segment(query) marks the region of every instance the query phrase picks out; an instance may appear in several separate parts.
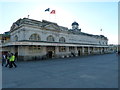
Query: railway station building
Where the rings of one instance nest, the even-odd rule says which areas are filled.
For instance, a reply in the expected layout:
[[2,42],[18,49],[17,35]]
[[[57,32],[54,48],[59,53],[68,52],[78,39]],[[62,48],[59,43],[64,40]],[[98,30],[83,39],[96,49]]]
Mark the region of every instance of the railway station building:
[[3,52],[7,52],[9,51],[13,53],[17,53],[18,55],[19,60],[39,60],[49,58],[63,58],[76,56],[89,55],[100,54],[109,53],[110,51],[108,44],[108,38],[102,35],[95,35],[82,32],[83,31],[79,28],[79,24],[76,22],[74,22],[70,25],[72,26],[70,30],[66,27],[60,26],[56,23],[44,20],[40,21],[35,20],[27,18],[22,18],[24,19],[19,19],[15,22],[12,25],[8,34],[7,39],[1,41],[1,47]]

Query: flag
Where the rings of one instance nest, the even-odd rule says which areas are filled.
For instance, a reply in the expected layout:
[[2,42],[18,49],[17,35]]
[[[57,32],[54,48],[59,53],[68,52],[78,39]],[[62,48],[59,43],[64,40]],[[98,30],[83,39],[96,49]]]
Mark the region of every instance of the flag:
[[55,10],[53,10],[49,13],[51,14],[55,14]]
[[48,8],[44,10],[46,11],[44,12],[49,11],[50,11],[50,8]]
[[28,17],[29,19],[29,14]]

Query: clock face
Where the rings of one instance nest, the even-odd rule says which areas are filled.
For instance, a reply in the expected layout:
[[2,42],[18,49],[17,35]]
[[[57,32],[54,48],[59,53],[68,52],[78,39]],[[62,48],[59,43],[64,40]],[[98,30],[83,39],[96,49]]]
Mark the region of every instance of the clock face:
[[74,24],[73,29],[78,29],[78,27],[79,26],[75,25]]

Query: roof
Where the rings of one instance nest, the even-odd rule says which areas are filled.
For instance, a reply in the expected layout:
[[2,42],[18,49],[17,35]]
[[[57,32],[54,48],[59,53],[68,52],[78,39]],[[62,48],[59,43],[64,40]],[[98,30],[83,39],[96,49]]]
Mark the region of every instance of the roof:
[[80,25],[76,22],[74,22],[73,21],[72,26],[74,25],[78,25],[78,26]]
[[[11,30],[9,31],[13,31],[22,24],[33,25],[33,26],[44,27],[46,28],[48,25],[53,25],[59,29],[61,29],[61,31],[64,31],[79,35],[79,34],[84,35],[85,35],[98,38],[103,38],[107,40],[108,40],[107,37],[106,37],[102,35],[95,35],[82,32],[81,31],[81,30],[74,31],[74,30],[66,28],[67,27],[60,26],[56,23],[45,20],[40,21],[27,18],[22,18],[24,19],[20,19],[18,20],[14,23],[13,24],[11,27]],[[73,25],[79,25],[76,21],[71,24]],[[57,30],[56,28],[55,30]],[[6,34],[7,34],[7,33],[6,32]]]
[[0,34],[0,37],[10,37],[10,32],[6,32],[2,34]]

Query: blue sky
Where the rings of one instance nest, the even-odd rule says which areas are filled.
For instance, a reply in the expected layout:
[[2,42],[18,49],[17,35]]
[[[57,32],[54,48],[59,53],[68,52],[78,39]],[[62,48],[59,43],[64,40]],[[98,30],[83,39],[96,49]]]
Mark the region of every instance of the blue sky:
[[[118,42],[118,2],[90,2],[72,1],[58,1],[52,0],[48,2],[48,0],[43,0],[45,1],[27,2],[29,1],[23,2],[10,2],[8,1],[4,2],[0,2],[0,10],[1,14],[0,15],[0,20],[3,22],[0,22],[0,26],[1,28],[0,33],[2,33],[6,31],[9,31],[12,24],[14,22],[20,18],[23,18],[28,16],[26,15],[30,15],[30,19],[42,20],[43,19],[54,22],[58,23],[58,25],[63,26],[70,28],[71,28],[71,23],[75,21],[79,23],[79,28],[81,28],[81,31],[84,32],[92,34],[99,35],[101,34],[106,36],[109,40],[109,44],[117,44]],[[51,15],[47,12],[44,12],[45,8],[46,9],[49,8],[52,10],[56,10],[56,14],[55,15]],[[102,29],[102,32],[99,30]]]

